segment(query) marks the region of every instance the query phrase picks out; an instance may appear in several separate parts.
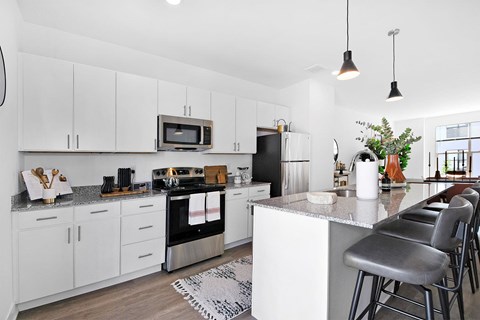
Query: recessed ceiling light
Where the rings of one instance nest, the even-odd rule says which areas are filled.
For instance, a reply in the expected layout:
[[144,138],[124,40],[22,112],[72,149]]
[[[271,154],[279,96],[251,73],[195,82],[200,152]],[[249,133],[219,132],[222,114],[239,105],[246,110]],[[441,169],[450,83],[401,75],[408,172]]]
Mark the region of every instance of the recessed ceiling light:
[[179,5],[181,2],[181,0],[166,0],[166,2],[172,5]]

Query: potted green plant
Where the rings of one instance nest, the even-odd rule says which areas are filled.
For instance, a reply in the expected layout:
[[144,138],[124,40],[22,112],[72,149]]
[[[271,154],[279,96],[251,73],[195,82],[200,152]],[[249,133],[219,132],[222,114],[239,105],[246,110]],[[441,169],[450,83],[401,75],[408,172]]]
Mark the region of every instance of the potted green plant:
[[361,131],[364,137],[358,137],[355,139],[365,144],[365,146],[375,153],[380,160],[385,159],[387,160],[385,170],[393,181],[397,183],[402,183],[406,180],[402,172],[407,166],[409,159],[410,161],[411,144],[420,140],[422,136],[414,136],[411,128],[407,128],[397,137],[395,137],[391,126],[387,119],[384,116],[381,121],[381,125],[374,125],[374,124],[362,121],[357,121],[355,122],[365,128]]

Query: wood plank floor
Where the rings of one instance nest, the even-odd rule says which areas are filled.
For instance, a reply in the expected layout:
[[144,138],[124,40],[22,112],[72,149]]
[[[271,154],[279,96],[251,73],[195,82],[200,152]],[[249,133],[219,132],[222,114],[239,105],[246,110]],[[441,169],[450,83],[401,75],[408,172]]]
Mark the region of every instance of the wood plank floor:
[[[247,244],[225,251],[224,255],[195,265],[178,270],[170,274],[164,271],[93,292],[32,309],[21,312],[17,319],[48,320],[68,319],[111,320],[137,320],[149,319],[162,320],[200,320],[204,319],[197,311],[193,309],[183,297],[175,291],[170,284],[177,279],[196,274],[247,255],[252,253],[251,244]],[[468,279],[464,281],[465,318],[475,320],[480,319],[480,291],[473,295],[470,290]],[[408,319],[405,317],[387,310],[380,310],[376,316],[376,320],[385,320]],[[250,320],[254,319],[249,311],[234,319],[239,320]],[[408,311],[422,316],[422,310],[415,307],[407,307]],[[407,292],[412,296],[416,293],[407,287],[402,286],[401,291]],[[452,319],[459,319],[456,303],[452,315]],[[405,304],[398,301],[394,301],[399,308],[405,308]],[[435,318],[441,318],[437,314]]]

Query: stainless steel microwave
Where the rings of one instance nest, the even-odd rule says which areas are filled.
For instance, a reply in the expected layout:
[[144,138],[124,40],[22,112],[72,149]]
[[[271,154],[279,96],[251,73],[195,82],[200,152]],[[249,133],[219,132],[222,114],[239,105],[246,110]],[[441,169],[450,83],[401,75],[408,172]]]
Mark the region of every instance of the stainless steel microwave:
[[157,150],[162,151],[201,151],[212,148],[212,132],[213,122],[209,120],[179,117],[163,115],[158,115],[157,122],[158,120],[157,142],[158,140]]

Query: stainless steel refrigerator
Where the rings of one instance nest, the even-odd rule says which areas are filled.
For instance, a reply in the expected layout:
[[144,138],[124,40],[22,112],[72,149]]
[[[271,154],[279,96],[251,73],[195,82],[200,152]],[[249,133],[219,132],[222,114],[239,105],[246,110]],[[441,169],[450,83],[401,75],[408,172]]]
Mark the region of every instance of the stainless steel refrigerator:
[[310,135],[297,133],[287,132],[285,133],[261,136],[257,137],[257,153],[253,155],[252,177],[256,181],[271,182],[271,196],[273,197],[305,192],[309,191],[310,153]]

